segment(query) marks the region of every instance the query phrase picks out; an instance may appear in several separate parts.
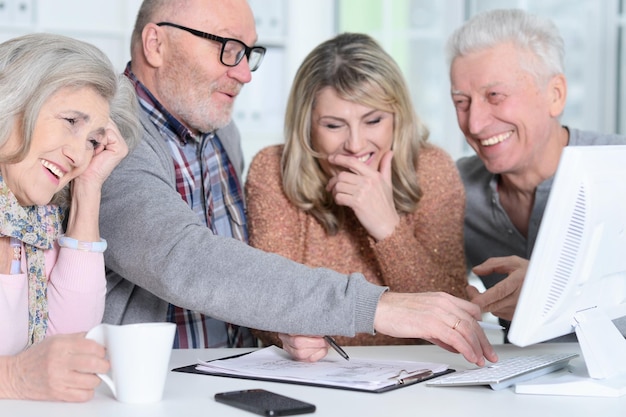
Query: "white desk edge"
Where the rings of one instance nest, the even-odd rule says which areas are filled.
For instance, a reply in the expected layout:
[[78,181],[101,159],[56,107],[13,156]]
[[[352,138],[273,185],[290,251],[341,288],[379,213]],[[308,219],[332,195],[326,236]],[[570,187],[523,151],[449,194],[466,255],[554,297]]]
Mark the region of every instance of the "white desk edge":
[[[67,417],[79,416],[134,417],[148,416],[153,417],[167,416],[206,417],[253,416],[254,414],[215,402],[213,397],[216,392],[254,388],[262,388],[313,403],[317,406],[316,416],[380,416],[403,415],[488,417],[504,415],[508,417],[562,415],[570,417],[596,415],[606,417],[623,416],[626,409],[626,396],[615,398],[569,397],[515,394],[512,388],[497,392],[485,387],[428,387],[422,383],[380,394],[366,393],[289,384],[170,372],[167,379],[164,395],[161,402],[148,405],[131,405],[117,402],[104,384],[100,385],[93,400],[81,404],[6,400],[0,400],[0,415],[10,417],[32,416]],[[461,369],[472,367],[462,357],[435,346],[379,346],[375,347],[344,347],[351,357],[385,358],[448,363],[452,368]],[[212,359],[244,352],[251,349],[208,349],[204,350],[173,350],[170,362],[170,369],[195,363],[199,359]],[[522,349],[511,345],[495,345],[500,357],[558,351],[580,352],[578,344],[570,343],[542,344]],[[582,365],[582,358],[577,358],[572,362],[576,367]]]

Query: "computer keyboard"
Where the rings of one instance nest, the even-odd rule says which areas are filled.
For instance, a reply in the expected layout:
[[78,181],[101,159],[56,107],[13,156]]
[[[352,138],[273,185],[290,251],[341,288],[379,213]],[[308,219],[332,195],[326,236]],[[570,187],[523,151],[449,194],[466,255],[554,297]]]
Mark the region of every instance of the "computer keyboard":
[[427,381],[427,386],[455,386],[488,385],[494,390],[501,390],[519,382],[525,381],[556,371],[565,367],[570,360],[578,356],[576,353],[554,353],[552,354],[542,354],[514,357],[502,359],[496,363],[480,368],[460,371],[449,374]]

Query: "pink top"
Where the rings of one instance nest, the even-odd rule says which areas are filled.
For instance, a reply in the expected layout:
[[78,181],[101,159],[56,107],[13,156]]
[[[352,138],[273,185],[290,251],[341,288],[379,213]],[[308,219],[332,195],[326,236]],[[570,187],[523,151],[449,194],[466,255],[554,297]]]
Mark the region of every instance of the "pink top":
[[[55,248],[45,251],[46,274],[49,278],[48,287],[48,301],[49,317],[47,335],[81,332],[86,331],[102,321],[106,291],[106,281],[103,254],[60,247],[55,243]],[[28,286],[27,275],[24,273],[13,275],[0,274],[0,355],[9,355],[18,353],[26,347],[28,334]],[[22,271],[26,271],[26,261],[22,256]]]

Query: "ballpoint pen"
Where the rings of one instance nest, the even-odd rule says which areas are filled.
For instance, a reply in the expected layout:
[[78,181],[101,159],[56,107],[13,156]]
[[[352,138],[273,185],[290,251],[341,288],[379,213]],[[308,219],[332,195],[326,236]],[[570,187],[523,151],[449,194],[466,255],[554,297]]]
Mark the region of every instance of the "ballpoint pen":
[[347,354],[336,342],[332,337],[328,336],[324,336],[324,338],[335,351],[341,355],[344,359],[349,360],[349,356]]

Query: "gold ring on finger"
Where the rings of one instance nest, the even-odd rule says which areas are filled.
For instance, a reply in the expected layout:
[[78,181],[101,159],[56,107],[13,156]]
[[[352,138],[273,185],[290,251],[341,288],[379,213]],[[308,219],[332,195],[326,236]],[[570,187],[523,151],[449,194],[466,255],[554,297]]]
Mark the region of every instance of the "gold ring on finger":
[[456,330],[459,325],[460,324],[462,320],[460,319],[459,318],[452,328],[454,330]]

